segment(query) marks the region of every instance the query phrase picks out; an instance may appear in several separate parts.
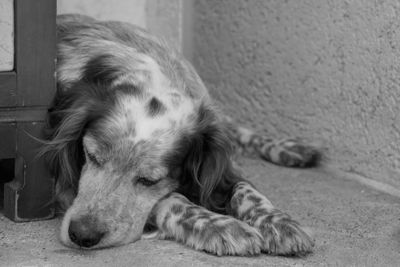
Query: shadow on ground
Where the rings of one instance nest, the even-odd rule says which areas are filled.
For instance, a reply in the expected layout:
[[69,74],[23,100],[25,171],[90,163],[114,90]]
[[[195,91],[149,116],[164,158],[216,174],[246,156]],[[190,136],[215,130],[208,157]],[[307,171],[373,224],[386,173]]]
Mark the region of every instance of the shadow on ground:
[[242,166],[246,177],[279,208],[286,211],[305,225],[313,229],[316,240],[315,253],[303,258],[289,258],[264,255],[256,257],[217,257],[193,250],[171,241],[141,241],[123,247],[94,251],[80,251],[67,249],[60,244],[57,237],[60,223],[58,219],[31,223],[14,223],[0,215],[0,266],[219,266],[322,266],[326,265],[349,266],[400,266],[400,200],[396,198],[377,192],[352,181],[345,179],[334,173],[323,168],[302,170],[298,169],[287,169],[256,160],[243,159]]

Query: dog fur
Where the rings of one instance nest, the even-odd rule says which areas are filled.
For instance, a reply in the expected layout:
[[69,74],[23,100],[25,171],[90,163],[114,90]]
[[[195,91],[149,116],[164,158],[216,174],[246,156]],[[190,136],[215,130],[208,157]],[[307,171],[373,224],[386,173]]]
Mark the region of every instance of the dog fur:
[[[196,249],[219,255],[255,255],[261,253],[281,255],[301,255],[311,251],[314,243],[307,231],[288,215],[275,208],[267,198],[260,193],[234,169],[231,157],[233,145],[257,154],[268,161],[285,166],[304,167],[315,165],[319,158],[319,152],[311,146],[304,145],[296,140],[285,139],[280,141],[260,136],[245,128],[238,126],[220,112],[212,100],[204,84],[190,63],[164,42],[135,26],[123,22],[98,21],[82,15],[63,15],[58,17],[57,92],[48,114],[48,139],[45,151],[53,172],[57,179],[57,196],[61,207],[66,210],[61,227],[61,242],[70,247],[91,249],[122,245],[147,237],[173,239]],[[144,229],[151,229],[153,233],[143,235]]]

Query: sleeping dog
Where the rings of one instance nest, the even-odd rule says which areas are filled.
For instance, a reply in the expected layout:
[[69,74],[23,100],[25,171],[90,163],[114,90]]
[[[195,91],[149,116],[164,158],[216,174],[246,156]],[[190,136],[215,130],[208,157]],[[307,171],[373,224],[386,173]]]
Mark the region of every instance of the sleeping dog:
[[[259,192],[235,170],[231,159],[232,147],[237,146],[252,151],[268,161],[285,166],[300,167],[315,165],[319,158],[319,152],[311,146],[304,145],[296,140],[276,140],[260,136],[245,128],[236,125],[219,111],[192,65],[164,42],[142,29],[126,23],[111,21],[98,21],[90,17],[78,15],[63,15],[58,17],[57,92],[48,114],[47,143],[45,150],[52,170],[57,179],[56,188],[58,201],[65,212],[61,228],[61,242],[70,247],[91,249],[123,245],[145,237],[172,239],[194,248],[218,255],[256,255],[262,253],[281,255],[301,255],[311,251],[314,243],[308,232],[287,214],[274,207],[268,199]],[[150,233],[143,235],[144,229],[150,229]]]

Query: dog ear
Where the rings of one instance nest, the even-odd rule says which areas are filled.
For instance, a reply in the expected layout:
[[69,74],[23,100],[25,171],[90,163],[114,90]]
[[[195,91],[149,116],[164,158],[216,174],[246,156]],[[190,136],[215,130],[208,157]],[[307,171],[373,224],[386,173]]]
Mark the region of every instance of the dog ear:
[[89,123],[97,119],[105,114],[104,107],[105,105],[95,98],[87,96],[89,93],[99,89],[93,89],[96,87],[83,82],[80,82],[65,91],[59,89],[48,112],[47,121],[47,126],[45,130],[45,134],[48,141],[46,141],[42,153],[47,159],[52,172],[57,177],[57,184],[61,187],[61,191],[64,189],[72,189],[76,192],[81,170],[85,160],[83,151],[82,138],[86,128]]
[[224,210],[232,188],[235,183],[240,179],[233,169],[231,160],[232,148],[231,143],[224,130],[223,125],[219,124],[214,111],[206,108],[202,107],[199,112],[198,124],[194,134],[189,137],[187,146],[188,151],[184,160],[181,177],[181,185],[185,195],[192,194],[188,196],[191,200],[199,203],[207,208],[218,211]]

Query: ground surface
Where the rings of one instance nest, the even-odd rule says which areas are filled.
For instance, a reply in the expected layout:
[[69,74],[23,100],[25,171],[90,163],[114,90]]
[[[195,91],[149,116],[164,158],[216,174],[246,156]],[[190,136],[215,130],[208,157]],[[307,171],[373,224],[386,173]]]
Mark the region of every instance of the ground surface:
[[170,241],[140,241],[124,247],[94,251],[76,251],[65,248],[57,240],[59,220],[15,224],[0,215],[0,266],[219,266],[323,266],[327,265],[340,266],[400,266],[400,200],[365,187],[357,183],[343,178],[325,168],[302,170],[281,168],[258,160],[244,159],[241,165],[245,166],[244,171],[248,177],[261,192],[265,193],[276,206],[286,211],[305,225],[311,226],[317,239],[314,253],[304,258],[295,258],[275,257],[264,255],[250,258],[242,257],[218,257],[199,252]]

